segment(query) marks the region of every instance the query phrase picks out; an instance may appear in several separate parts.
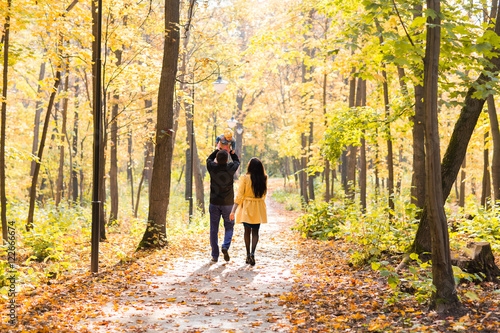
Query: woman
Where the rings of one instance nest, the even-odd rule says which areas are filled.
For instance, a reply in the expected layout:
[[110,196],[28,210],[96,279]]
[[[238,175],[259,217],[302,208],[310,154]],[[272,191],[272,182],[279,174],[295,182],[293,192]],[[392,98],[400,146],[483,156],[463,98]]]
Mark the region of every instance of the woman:
[[267,223],[267,216],[265,200],[267,189],[267,176],[264,170],[264,166],[260,160],[254,157],[249,162],[247,168],[247,173],[241,178],[238,190],[231,213],[230,219],[234,219],[236,214],[236,222],[242,222],[245,230],[244,237],[247,255],[246,263],[255,266],[255,252],[259,237],[259,230],[261,223]]

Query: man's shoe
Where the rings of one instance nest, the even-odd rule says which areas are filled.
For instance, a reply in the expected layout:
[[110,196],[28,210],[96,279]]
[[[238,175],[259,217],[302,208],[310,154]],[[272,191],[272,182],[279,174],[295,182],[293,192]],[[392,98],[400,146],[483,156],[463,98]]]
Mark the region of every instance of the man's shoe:
[[228,253],[228,249],[224,248],[221,249],[221,250],[224,256],[224,260],[227,261],[231,260],[230,259],[230,257]]
[[212,258],[210,262],[212,264],[219,262],[217,261],[219,260],[213,257]]

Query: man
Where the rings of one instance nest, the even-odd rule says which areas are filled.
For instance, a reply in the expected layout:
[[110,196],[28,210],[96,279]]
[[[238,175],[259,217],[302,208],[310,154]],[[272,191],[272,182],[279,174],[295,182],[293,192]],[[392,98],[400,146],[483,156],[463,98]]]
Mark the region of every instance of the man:
[[[221,252],[223,253],[225,261],[229,261],[230,257],[228,251],[231,243],[235,222],[229,218],[234,201],[234,175],[240,164],[239,158],[232,149],[229,153],[224,149],[216,149],[207,159],[207,169],[210,175],[210,202],[209,206],[210,220],[210,241],[211,247],[212,263],[217,262],[219,256],[218,235],[220,218],[223,217],[225,233],[224,241],[221,247]],[[232,162],[228,163],[228,154],[232,157]]]

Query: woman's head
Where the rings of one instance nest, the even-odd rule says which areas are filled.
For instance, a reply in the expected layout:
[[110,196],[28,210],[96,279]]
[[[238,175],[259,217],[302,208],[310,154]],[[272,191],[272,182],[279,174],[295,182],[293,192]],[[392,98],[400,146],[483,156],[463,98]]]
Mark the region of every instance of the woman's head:
[[265,174],[264,167],[262,163],[258,158],[254,157],[252,157],[247,166],[247,173],[252,174],[258,174],[263,175]]
[[266,193],[267,189],[267,176],[265,173],[264,167],[261,161],[254,157],[249,162],[247,168],[247,172],[250,176],[252,184],[252,189],[254,193],[255,197],[260,198]]

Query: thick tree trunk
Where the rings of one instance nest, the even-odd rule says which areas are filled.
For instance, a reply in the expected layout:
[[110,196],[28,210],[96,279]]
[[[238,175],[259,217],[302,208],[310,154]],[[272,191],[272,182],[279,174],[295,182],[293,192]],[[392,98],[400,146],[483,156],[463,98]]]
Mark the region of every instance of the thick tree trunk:
[[496,110],[495,103],[493,95],[489,95],[487,99],[488,111],[489,118],[490,122],[490,127],[493,144],[492,163],[491,168],[492,184],[492,188],[495,202],[500,201],[500,132]]
[[[67,126],[68,95],[69,85],[69,72],[67,69],[66,73],[63,91],[64,91],[64,95],[62,111],[62,121],[60,137],[60,142],[59,162],[58,175],[56,183],[56,189],[55,204],[57,207],[60,203],[62,197],[63,187],[64,173],[65,151],[64,143],[66,138],[67,132],[66,128]],[[67,65],[66,69],[70,68]]]
[[177,70],[177,62],[179,51],[179,42],[180,38],[179,29],[179,0],[165,0],[165,33],[164,52],[158,99],[157,124],[157,131],[151,188],[148,219],[146,230],[140,243],[138,248],[157,247],[162,247],[167,245],[166,227],[166,216],[170,198],[171,166],[173,151],[172,133],[174,122],[173,118],[174,94]]
[[3,68],[2,91],[1,124],[0,129],[1,136],[0,139],[0,201],[2,233],[3,244],[8,243],[8,230],[6,210],[7,210],[6,181],[6,176],[5,169],[6,171],[5,158],[6,136],[6,124],[7,102],[8,80],[9,41],[10,31],[10,18],[11,0],[8,0],[7,7],[7,14],[5,18],[3,41]]
[[[494,76],[481,73],[468,90],[465,99],[464,103],[450,139],[449,143],[441,164],[443,203],[447,199],[453,185],[456,180],[459,171],[466,154],[468,144],[483,108],[486,98],[477,98],[473,97],[477,91],[475,87],[483,85],[491,81]],[[410,248],[411,252],[419,253],[426,252],[431,252],[429,225],[426,206],[424,206],[421,218],[414,242]],[[490,59],[491,65],[487,70],[493,73],[500,71],[500,58],[496,57]],[[495,34],[500,35],[500,11],[497,11],[495,23]],[[498,54],[499,50],[495,48],[494,53]]]
[[425,121],[425,136],[427,157],[426,162],[426,200],[428,207],[432,249],[432,272],[434,288],[430,305],[440,313],[454,308],[459,304],[454,279],[451,261],[448,232],[442,190],[439,135],[437,112],[437,101],[439,66],[440,40],[440,0],[427,0],[427,7],[437,13],[436,18],[428,17],[427,38],[424,65],[424,99]]

